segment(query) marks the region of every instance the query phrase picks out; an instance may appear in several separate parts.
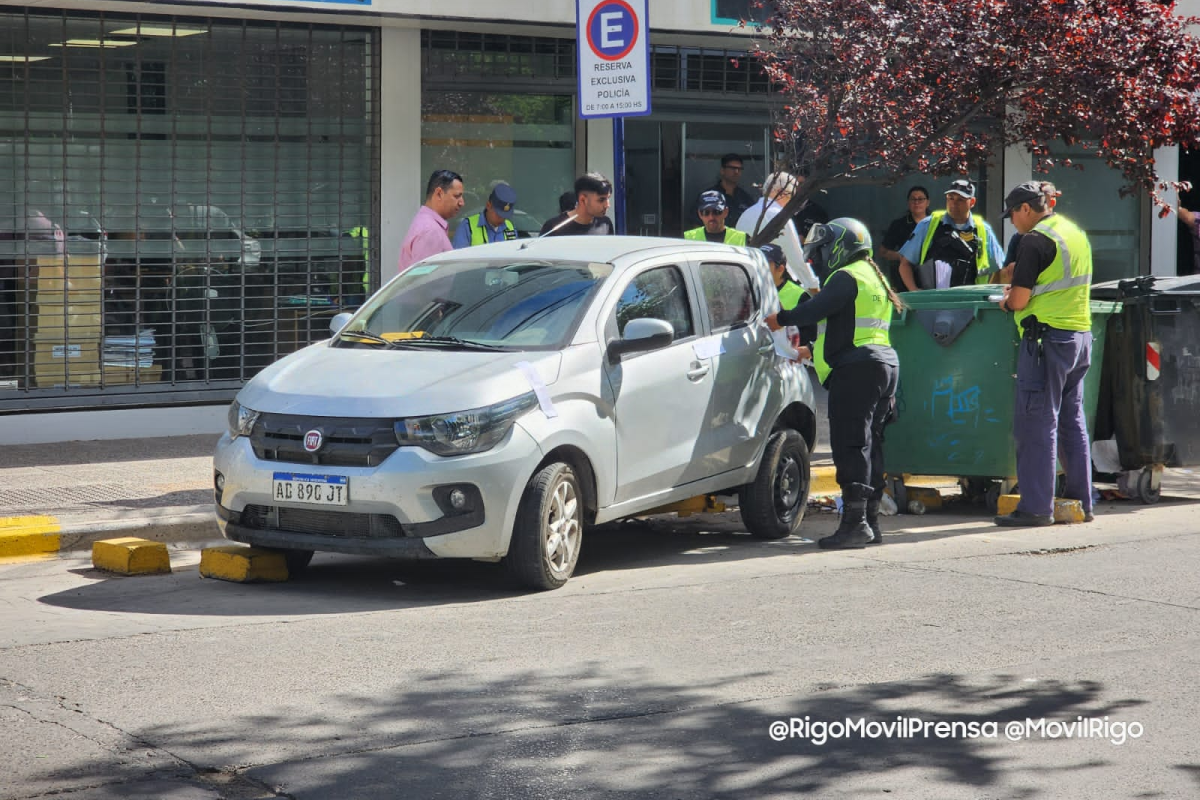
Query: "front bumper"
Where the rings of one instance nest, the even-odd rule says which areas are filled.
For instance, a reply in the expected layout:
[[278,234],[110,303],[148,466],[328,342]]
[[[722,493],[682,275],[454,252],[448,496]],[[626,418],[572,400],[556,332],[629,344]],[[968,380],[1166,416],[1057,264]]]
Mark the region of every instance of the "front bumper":
[[[517,424],[503,442],[487,452],[445,459],[413,446],[398,449],[376,467],[344,467],[271,461],[258,458],[247,438],[221,437],[214,459],[214,469],[224,477],[224,486],[217,494],[218,527],[227,539],[254,545],[332,552],[411,558],[453,557],[494,559],[505,556],[522,489],[543,455],[534,440]],[[272,492],[274,472],[299,472],[344,476],[349,479],[349,500],[346,506],[319,506],[276,500]],[[444,487],[452,484],[471,488],[472,511],[450,515],[444,508]]]

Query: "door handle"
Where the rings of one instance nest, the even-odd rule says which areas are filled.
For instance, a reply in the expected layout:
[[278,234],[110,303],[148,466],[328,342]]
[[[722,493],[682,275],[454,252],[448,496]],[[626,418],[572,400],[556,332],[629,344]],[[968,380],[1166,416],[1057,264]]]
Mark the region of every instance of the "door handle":
[[710,368],[708,365],[697,362],[693,362],[689,371],[685,374],[689,380],[694,382],[700,380],[710,372]]
[[774,341],[764,343],[760,343],[756,351],[761,355],[768,355],[774,352],[775,348]]

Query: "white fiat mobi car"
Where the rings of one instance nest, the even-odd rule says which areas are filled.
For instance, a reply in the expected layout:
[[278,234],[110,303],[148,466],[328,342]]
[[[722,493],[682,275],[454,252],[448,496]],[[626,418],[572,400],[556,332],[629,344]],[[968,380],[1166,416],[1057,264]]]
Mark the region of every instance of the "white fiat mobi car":
[[784,337],[769,332],[762,320],[780,307],[767,263],[758,250],[659,238],[582,236],[519,240],[442,253],[408,269],[373,295],[357,313],[334,318],[332,338],[289,355],[257,375],[238,393],[214,458],[216,511],[226,539],[283,550],[293,571],[304,568],[315,551],[399,557],[501,560],[521,584],[539,589],[558,588],[572,575],[590,525],[670,510],[671,504],[706,495],[735,495],[749,533],[768,540],[796,532],[805,512],[816,431],[812,385]]

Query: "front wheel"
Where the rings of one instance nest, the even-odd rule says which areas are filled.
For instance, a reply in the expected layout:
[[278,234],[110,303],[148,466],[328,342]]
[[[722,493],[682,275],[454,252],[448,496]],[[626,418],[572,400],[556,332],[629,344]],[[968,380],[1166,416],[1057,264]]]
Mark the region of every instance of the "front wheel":
[[799,527],[806,509],[811,477],[809,451],[804,439],[795,431],[789,429],[775,432],[768,443],[758,472],[753,482],[745,485],[739,491],[740,514],[750,533],[757,538],[772,540],[782,539],[794,533]]
[[560,588],[572,576],[579,556],[583,532],[583,516],[582,497],[577,477],[570,465],[560,462],[546,466],[531,479],[522,495],[505,564],[511,575],[522,585],[541,590]]

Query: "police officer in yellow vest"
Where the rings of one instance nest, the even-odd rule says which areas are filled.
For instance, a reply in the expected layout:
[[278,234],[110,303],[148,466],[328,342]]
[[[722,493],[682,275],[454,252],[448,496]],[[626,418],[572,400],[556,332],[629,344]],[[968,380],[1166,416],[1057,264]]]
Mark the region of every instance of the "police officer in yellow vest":
[[506,183],[497,183],[493,189],[483,211],[469,216],[460,223],[452,239],[453,248],[457,249],[495,242],[516,240],[517,232],[512,221],[517,200],[516,191]]
[[[898,273],[907,290],[943,288],[955,286],[999,282],[999,271],[1004,265],[1003,248],[991,227],[980,215],[972,213],[976,200],[976,187],[969,179],[956,179],[945,192],[947,209],[934,212],[917,224],[910,238],[899,250],[901,257]],[[942,280],[938,280],[939,269],[943,273]]]
[[843,501],[843,515],[836,533],[819,541],[819,546],[826,549],[860,548],[869,543],[881,543],[878,519],[883,483],[882,430],[892,416],[900,363],[890,344],[889,329],[894,309],[902,308],[901,302],[871,258],[872,242],[866,227],[858,219],[840,218],[813,225],[805,241],[804,254],[822,283],[821,292],[805,303],[767,318],[766,323],[773,331],[782,326],[820,323],[812,357],[819,380],[829,389],[828,400],[831,448]]
[[685,231],[684,238],[695,241],[704,241],[741,246],[747,246],[747,233],[725,226],[729,212],[724,195],[715,189],[700,193],[697,212],[703,226]]
[[[800,303],[808,300],[811,296],[800,285],[794,282],[790,276],[786,257],[782,248],[774,243],[767,243],[758,248],[766,257],[779,296],[781,308],[785,311],[790,311]],[[798,330],[798,338],[792,340],[797,349],[796,360],[803,361],[812,359],[812,347],[817,337],[817,326],[814,324]]]
[[1006,197],[1004,214],[1022,235],[1017,251],[1011,286],[1006,288],[999,309],[1012,312],[1022,336],[1018,356],[1014,432],[1020,500],[1015,512],[994,518],[997,525],[1019,527],[1053,525],[1057,457],[1066,472],[1065,497],[1081,501],[1086,522],[1092,519],[1092,498],[1090,450],[1084,411],[1084,380],[1090,365],[1092,346],[1090,292],[1092,257],[1088,237],[1078,226],[1056,213],[1041,183],[1032,181],[1017,185]]

